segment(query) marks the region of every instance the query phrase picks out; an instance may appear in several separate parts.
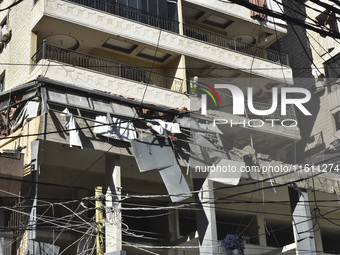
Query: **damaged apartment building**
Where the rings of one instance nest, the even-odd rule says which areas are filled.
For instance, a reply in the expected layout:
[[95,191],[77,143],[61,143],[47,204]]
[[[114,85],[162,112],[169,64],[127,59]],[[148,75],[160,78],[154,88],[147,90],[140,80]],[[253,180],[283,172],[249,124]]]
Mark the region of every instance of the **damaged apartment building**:
[[[310,168],[295,158],[296,145],[301,139],[297,109],[288,104],[285,119],[281,115],[281,106],[267,116],[258,117],[245,105],[243,115],[233,115],[231,93],[226,89],[214,90],[214,85],[227,83],[236,86],[246,93],[248,87],[252,88],[255,109],[270,110],[273,90],[293,86],[293,73],[286,55],[271,48],[288,33],[286,23],[226,1],[180,0],[121,0],[117,1],[55,0],[31,0],[12,5],[10,1],[1,1],[0,9],[10,8],[0,13],[1,30],[0,71],[1,86],[0,103],[0,254],[50,254],[159,254],[164,255],[233,254],[330,254],[339,253],[340,247],[335,240],[340,231],[334,224],[339,220],[338,200],[339,184],[335,174]],[[215,175],[208,171],[196,172],[198,166],[205,170],[212,166],[262,170]],[[271,10],[278,10],[276,0],[255,1]],[[207,113],[202,112],[202,100],[207,100]],[[214,125],[214,119],[229,121]],[[262,171],[271,168],[281,171]],[[254,119],[262,125],[255,125]]]

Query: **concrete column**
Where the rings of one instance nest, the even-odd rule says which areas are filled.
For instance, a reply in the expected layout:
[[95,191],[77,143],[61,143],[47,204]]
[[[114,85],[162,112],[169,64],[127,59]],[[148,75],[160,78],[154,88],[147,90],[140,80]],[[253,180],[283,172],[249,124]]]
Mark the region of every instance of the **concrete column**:
[[170,241],[172,242],[178,239],[180,235],[179,228],[179,221],[178,210],[172,209],[174,210],[170,210],[169,219],[169,230],[171,234],[171,236]]
[[36,209],[37,205],[38,189],[38,182],[39,170],[40,166],[38,160],[39,144],[39,140],[35,140],[31,142],[31,174],[30,172],[32,185],[31,188],[31,210],[29,218],[29,227],[30,225],[29,239],[32,240],[36,239]]
[[122,250],[122,229],[121,218],[121,206],[119,202],[115,202],[121,199],[121,178],[120,157],[112,155],[107,155],[105,159],[106,188],[105,201],[106,208],[105,229],[105,245],[106,247],[105,254],[109,255],[123,255],[127,254]]
[[[38,41],[37,38],[37,34],[33,32],[31,32],[31,36],[30,51],[30,55],[33,56],[37,51],[37,45]],[[30,73],[33,69],[34,67],[33,65],[29,67],[30,69]],[[33,64],[33,62],[31,59],[31,63]]]
[[178,91],[182,93],[183,93],[187,92],[186,75],[186,68],[185,55],[181,55],[178,60],[178,63],[177,68],[175,73],[175,77],[182,79],[184,79],[180,87],[175,81],[174,81],[171,89],[174,90]]
[[199,247],[200,254],[204,255],[208,254],[213,255],[218,254],[219,248],[219,243],[217,239],[217,231],[215,209],[215,204],[211,201],[214,199],[213,182],[210,180],[206,179],[203,184],[201,190],[198,195],[198,200],[202,206],[198,206],[196,213],[196,218],[199,237],[200,245],[200,249]]
[[292,214],[293,218],[293,224],[294,236],[296,247],[296,255],[303,254],[316,254],[315,237],[314,239],[313,223],[311,219],[311,215],[310,208],[308,200],[308,195],[307,191],[302,190],[299,192],[295,190],[289,193],[295,193],[295,195],[291,196]]
[[[170,241],[173,242],[177,240],[180,236],[179,221],[178,210],[172,209],[174,210],[170,210],[170,213],[168,217],[169,223],[169,231],[171,234]],[[178,250],[179,249],[171,249],[168,251],[168,255],[178,255],[180,254]]]
[[259,237],[259,244],[262,246],[267,246],[266,237],[265,222],[263,214],[259,214],[261,213],[257,214],[257,223],[259,227],[258,231]]
[[178,13],[179,29],[179,34],[182,35],[183,35],[183,17],[182,4],[182,0],[178,0],[177,3]]
[[[316,248],[317,251],[323,251],[323,247],[322,240],[321,231],[319,228],[318,230],[314,232],[314,233]],[[320,255],[325,253],[321,252],[317,252],[316,254]]]

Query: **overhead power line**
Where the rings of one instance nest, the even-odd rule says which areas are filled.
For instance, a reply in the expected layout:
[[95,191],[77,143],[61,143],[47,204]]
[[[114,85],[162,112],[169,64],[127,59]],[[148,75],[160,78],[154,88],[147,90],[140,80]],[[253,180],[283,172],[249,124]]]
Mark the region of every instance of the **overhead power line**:
[[[247,0],[229,0],[229,2],[243,6],[251,10],[265,14],[271,17],[276,18],[287,21],[293,24],[298,25],[305,28],[316,32],[326,36],[331,36],[331,37],[340,39],[340,33],[337,32],[329,29],[327,30],[317,28],[321,26],[316,27],[309,24],[308,24],[302,20],[297,19],[287,15],[264,8],[248,2]],[[224,2],[226,2],[222,0],[218,1]],[[340,13],[340,10],[337,11]]]
[[3,11],[7,10],[17,5],[22,2],[24,1],[22,0],[18,0],[20,1],[15,2],[7,7],[2,9],[0,9],[0,12]]

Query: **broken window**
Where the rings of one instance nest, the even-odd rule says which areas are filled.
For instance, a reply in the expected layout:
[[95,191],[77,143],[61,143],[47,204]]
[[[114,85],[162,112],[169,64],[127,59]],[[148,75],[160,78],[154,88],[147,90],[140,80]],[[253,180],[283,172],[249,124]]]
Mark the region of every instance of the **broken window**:
[[338,111],[334,113],[333,116],[335,124],[336,130],[340,130],[340,111]]
[[67,98],[69,103],[73,105],[82,107],[87,108],[89,108],[90,107],[88,99],[84,96],[77,94],[67,93]]
[[65,93],[62,92],[57,90],[52,89],[48,89],[47,91],[48,97],[49,100],[61,103],[67,104],[67,101]]
[[4,70],[0,76],[0,92],[4,91],[5,89],[5,72]]
[[100,111],[108,112],[109,113],[113,113],[112,108],[109,102],[101,100],[92,100],[93,105],[95,110]]
[[36,95],[36,89],[27,90],[27,93],[19,93],[7,94],[2,97],[0,104],[0,135],[8,135],[12,133],[32,119],[36,117],[40,114],[40,102],[36,100],[32,100]]
[[[93,96],[85,95],[87,94],[76,93],[70,92],[66,93],[61,90],[54,89],[48,88],[47,91],[48,99],[48,103],[54,110],[61,111],[68,107],[70,112],[80,117],[84,117],[86,115],[98,113],[102,113],[103,115],[110,114],[132,118],[138,117],[135,108],[119,103],[110,102],[107,100]],[[96,115],[94,115],[93,120],[95,119]],[[69,106],[73,105],[74,107]]]

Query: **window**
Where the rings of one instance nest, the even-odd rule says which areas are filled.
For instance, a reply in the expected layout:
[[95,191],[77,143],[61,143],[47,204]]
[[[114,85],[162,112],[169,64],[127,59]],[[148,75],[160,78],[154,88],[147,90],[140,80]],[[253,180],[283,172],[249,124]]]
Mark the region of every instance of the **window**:
[[177,6],[177,0],[116,0],[118,3],[131,7],[157,15],[171,19],[178,21]]
[[326,78],[340,78],[340,53],[324,63],[325,72],[326,76]]
[[0,76],[0,92],[4,91],[5,89],[5,70]]
[[326,76],[326,83],[329,87],[329,91],[333,91],[339,88],[340,88],[339,82],[340,74],[340,54],[338,54],[332,58],[324,63],[324,67]]
[[172,2],[168,1],[167,3],[168,17],[169,18],[173,20],[178,20],[177,11],[177,4],[176,2]]
[[335,124],[336,130],[340,130],[340,111],[338,111],[334,113],[333,116]]

